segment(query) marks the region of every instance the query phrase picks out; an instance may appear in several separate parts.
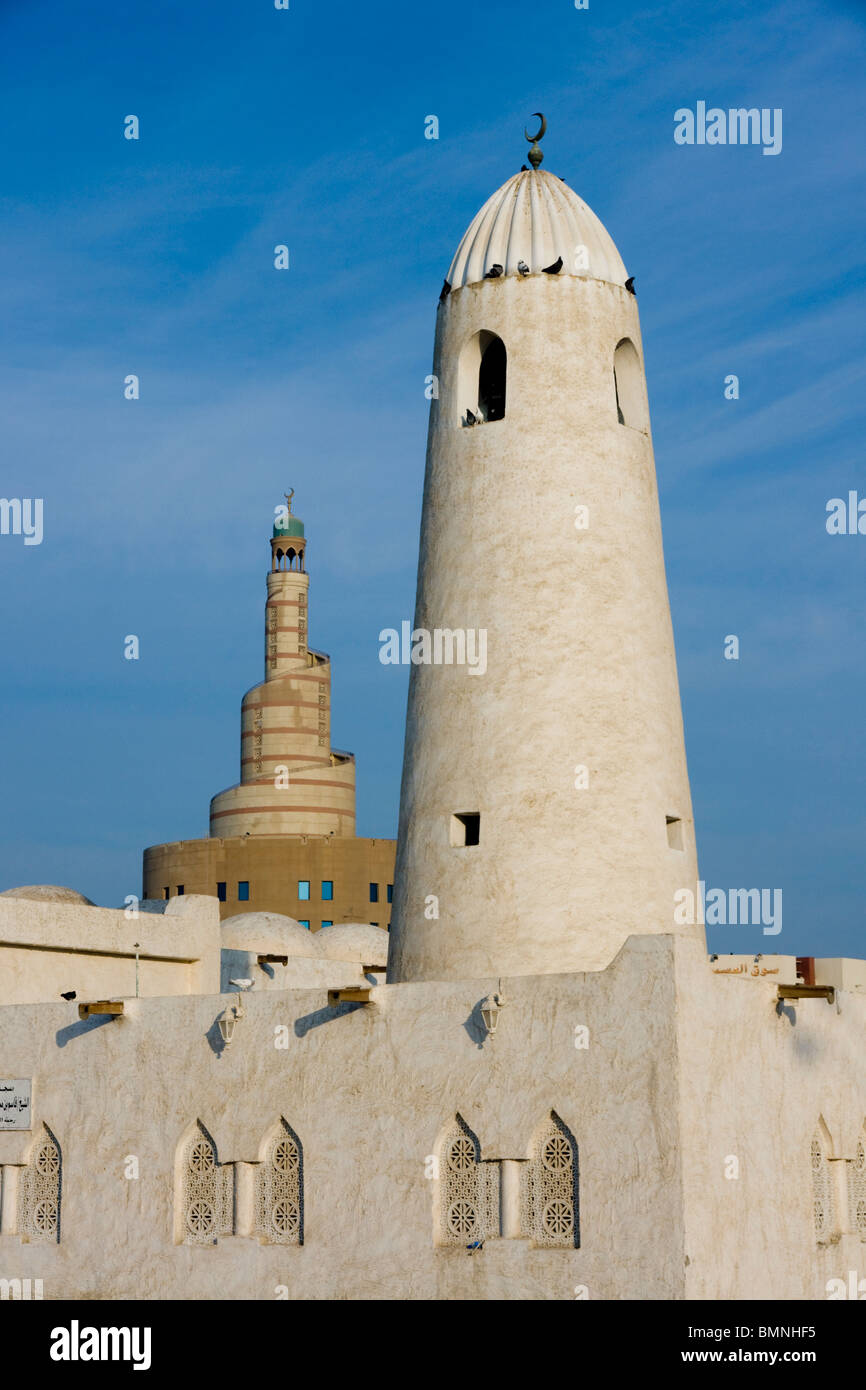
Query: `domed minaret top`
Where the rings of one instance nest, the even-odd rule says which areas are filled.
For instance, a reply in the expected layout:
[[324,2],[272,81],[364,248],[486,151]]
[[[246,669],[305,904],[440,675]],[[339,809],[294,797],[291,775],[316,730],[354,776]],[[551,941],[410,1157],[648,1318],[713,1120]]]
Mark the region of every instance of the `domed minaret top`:
[[562,179],[538,168],[543,157],[538,141],[546,132],[546,122],[541,116],[542,126],[534,139],[528,156],[534,167],[514,175],[489,198],[470,224],[461,241],[446,278],[450,291],[494,277],[559,273],[595,279],[622,286],[629,276],[614,242],[597,216]]
[[273,535],[274,539],[284,536],[304,537],[304,525],[300,518],[292,515],[291,505],[295,490],[291,488],[289,494],[284,494],[286,501],[286,508],[280,508],[273,529]]
[[286,506],[280,508],[273,527],[271,544],[272,558],[272,571],[284,569],[297,569],[304,572],[305,566],[305,536],[304,525],[300,518],[292,515],[291,507],[294,489],[290,489],[289,493],[284,495],[286,499]]

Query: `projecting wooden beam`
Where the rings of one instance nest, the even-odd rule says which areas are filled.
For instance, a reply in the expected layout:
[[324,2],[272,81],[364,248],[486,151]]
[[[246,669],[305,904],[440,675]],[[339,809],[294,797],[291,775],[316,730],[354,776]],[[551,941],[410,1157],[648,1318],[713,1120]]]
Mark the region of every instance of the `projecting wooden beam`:
[[328,991],[328,1002],[330,1008],[341,1002],[367,1003],[371,1001],[372,988],[354,987],[346,988]]
[[797,1000],[817,998],[823,998],[829,1003],[833,1003],[835,998],[835,990],[833,986],[807,985],[780,985],[778,987],[778,1000]]
[[118,1016],[124,1013],[124,1005],[122,1001],[97,1001],[89,1003],[82,1003],[78,1005],[79,1018],[83,1020],[93,1015],[103,1015]]

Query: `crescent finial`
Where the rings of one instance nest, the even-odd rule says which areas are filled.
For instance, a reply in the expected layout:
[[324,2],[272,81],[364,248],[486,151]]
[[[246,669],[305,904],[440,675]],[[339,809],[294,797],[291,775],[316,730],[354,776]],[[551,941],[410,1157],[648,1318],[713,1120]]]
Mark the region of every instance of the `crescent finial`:
[[524,129],[525,138],[531,145],[528,157],[533,169],[537,170],[543,159],[543,154],[537,142],[543,138],[547,130],[547,124],[545,116],[541,112],[537,112],[533,115],[540,120],[540,127],[536,135],[530,135],[528,131]]
[[540,128],[537,134],[533,136],[528,133],[525,128],[525,137],[528,143],[534,143],[543,138],[547,130],[547,124],[545,116],[541,112],[537,112],[533,115],[538,118],[541,123]]
[[295,490],[293,488],[285,495],[287,504],[288,514],[291,515],[291,505]]

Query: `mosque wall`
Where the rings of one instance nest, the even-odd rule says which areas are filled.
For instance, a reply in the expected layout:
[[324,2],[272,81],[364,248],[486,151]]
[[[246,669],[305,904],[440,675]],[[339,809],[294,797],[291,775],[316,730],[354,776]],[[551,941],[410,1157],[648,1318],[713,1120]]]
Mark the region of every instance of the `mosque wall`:
[[[43,1279],[46,1298],[564,1298],[669,1298],[683,1295],[683,1276],[674,987],[670,938],[632,940],[603,974],[503,979],[504,1003],[495,1035],[485,1037],[478,1008],[497,980],[376,987],[373,1003],[328,1007],[324,990],[255,993],[243,998],[244,1013],[229,1047],[222,1047],[216,1022],[226,998],[129,999],[119,1020],[72,1024],[66,1005],[0,1007],[0,1054],[4,1076],[33,1078],[33,1131],[0,1134],[5,1198],[0,1236],[0,1274]],[[60,1238],[22,1240],[15,1227],[23,1169],[44,1124],[57,1143],[62,1163]],[[259,1233],[263,1165],[277,1134],[287,1134],[302,1152],[302,1244]],[[577,1174],[577,1235],[540,1229],[545,1194],[563,1175],[538,1169],[537,1145],[550,1129]],[[214,1203],[216,1239],[184,1231],[182,1141],[215,1147],[219,1165],[200,1180],[210,1184],[196,1219]],[[453,1179],[476,1210],[483,1249],[467,1254],[469,1240],[443,1226]],[[469,1133],[469,1169],[452,1173],[442,1143]]]
[[[831,1003],[822,998],[778,1001],[778,984],[786,982],[785,971],[755,978],[717,973],[694,942],[676,940],[680,1091],[680,1140],[682,1156],[687,1298],[826,1299],[827,1281],[857,1270],[866,1279],[866,1006],[862,961],[815,961],[818,982],[842,982]],[[822,1153],[812,1153],[817,1135]]]

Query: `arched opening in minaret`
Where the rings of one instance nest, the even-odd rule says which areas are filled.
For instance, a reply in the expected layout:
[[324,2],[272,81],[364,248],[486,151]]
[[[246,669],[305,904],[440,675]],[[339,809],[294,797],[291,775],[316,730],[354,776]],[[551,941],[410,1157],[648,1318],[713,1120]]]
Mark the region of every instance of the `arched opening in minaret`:
[[614,356],[614,382],[618,423],[644,432],[648,430],[648,407],[640,359],[633,343],[628,339],[624,339],[617,345]]
[[294,548],[289,548],[286,553],[288,564],[288,568],[291,569],[294,567],[294,562],[296,555]]
[[507,352],[503,341],[494,333],[483,330],[474,334],[464,345],[459,356],[457,378],[456,414],[465,428],[504,419],[506,409]]
[[489,340],[485,346],[482,341],[479,374],[478,401],[483,419],[487,421],[499,420],[505,417],[507,361],[505,345],[501,339],[493,335],[481,334],[482,340],[487,336]]

